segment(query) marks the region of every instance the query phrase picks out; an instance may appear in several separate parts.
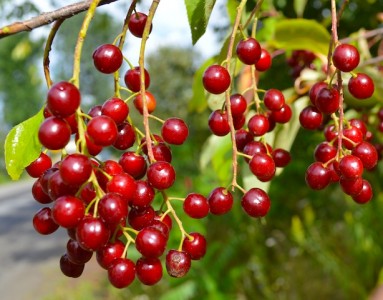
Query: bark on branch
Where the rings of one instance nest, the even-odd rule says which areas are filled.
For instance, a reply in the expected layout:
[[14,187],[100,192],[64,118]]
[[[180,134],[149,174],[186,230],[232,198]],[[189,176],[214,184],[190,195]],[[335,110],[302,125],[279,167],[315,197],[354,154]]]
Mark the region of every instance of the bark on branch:
[[[26,31],[30,31],[34,29],[51,23],[59,19],[63,19],[71,17],[88,9],[92,2],[92,0],[87,0],[80,2],[76,3],[63,7],[51,12],[43,13],[42,14],[25,21],[16,22],[0,28],[0,39],[21,32]],[[107,4],[118,1],[119,0],[104,0],[100,2],[99,6]]]

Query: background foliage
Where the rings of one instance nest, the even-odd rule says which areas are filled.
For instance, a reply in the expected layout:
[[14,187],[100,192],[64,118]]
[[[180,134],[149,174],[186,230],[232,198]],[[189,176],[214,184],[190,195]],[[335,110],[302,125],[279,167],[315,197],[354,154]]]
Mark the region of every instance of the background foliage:
[[[103,277],[97,285],[84,283],[71,293],[71,299],[136,299],[143,295],[153,299],[193,299],[362,299],[368,296],[375,287],[382,283],[383,249],[382,231],[383,195],[381,191],[382,165],[367,177],[375,188],[375,197],[368,205],[360,206],[355,204],[334,186],[320,192],[312,192],[304,184],[304,173],[312,158],[315,145],[322,141],[322,133],[299,130],[296,134],[285,137],[290,144],[293,162],[269,187],[272,209],[265,220],[252,220],[244,214],[239,204],[239,194],[232,213],[221,217],[212,216],[201,222],[186,220],[185,228],[206,233],[209,244],[207,256],[201,261],[195,262],[188,276],[180,280],[165,277],[159,286],[148,288],[136,282],[129,290],[118,291],[110,287]],[[173,150],[175,167],[179,174],[174,193],[183,196],[193,190],[206,194],[226,180],[228,169],[214,169],[214,160],[201,171],[197,163],[201,153],[212,151],[211,145],[203,143],[210,137],[205,125],[210,111],[208,107],[209,100],[193,81],[193,73],[201,75],[201,56],[190,49],[172,47],[159,49],[146,59],[152,79],[151,91],[162,101],[158,108],[158,116],[178,116],[186,119],[191,131],[189,143]],[[271,49],[282,48],[287,51],[274,59],[272,69],[261,76],[260,86],[265,89],[274,87],[284,90],[294,85],[294,80],[289,74],[286,60],[291,51],[303,47],[325,54],[328,36],[330,20],[329,11],[330,1],[309,0],[305,1],[265,0],[257,38]],[[24,34],[0,40],[0,59],[0,100],[2,105],[1,126],[3,135],[9,128],[37,112],[43,104],[46,90],[37,64],[41,64],[43,40]],[[88,106],[108,98],[112,82],[101,75],[97,75],[89,58],[94,48],[100,43],[111,42],[120,29],[120,21],[102,13],[95,18],[85,47],[81,85],[87,96]],[[357,0],[350,3],[340,23],[339,34],[342,39],[351,36],[361,29],[371,30],[382,26],[383,5],[377,0]],[[78,16],[65,23],[58,36],[53,61],[54,78],[70,78],[71,66],[62,62],[71,60],[75,37],[68,33],[77,31],[82,17]],[[0,0],[0,9],[5,19],[22,18],[36,12],[36,7],[27,1],[12,11]],[[227,0],[227,23],[215,29],[223,42],[228,34],[237,1]],[[190,23],[209,19],[209,9],[199,9],[204,1],[195,1],[195,5],[188,14]],[[223,160],[217,154],[225,155],[226,148],[218,148],[215,158]],[[193,36],[193,42],[205,31],[199,28]],[[377,56],[378,46],[374,44],[369,55]],[[255,4],[255,0],[248,0],[247,10],[251,11]],[[291,23],[283,24],[288,20],[297,27],[291,34]],[[298,36],[304,37],[298,44],[292,38]],[[376,85],[382,85],[381,72]],[[51,299],[60,299],[58,295],[52,295]],[[314,25],[307,30],[307,22]]]

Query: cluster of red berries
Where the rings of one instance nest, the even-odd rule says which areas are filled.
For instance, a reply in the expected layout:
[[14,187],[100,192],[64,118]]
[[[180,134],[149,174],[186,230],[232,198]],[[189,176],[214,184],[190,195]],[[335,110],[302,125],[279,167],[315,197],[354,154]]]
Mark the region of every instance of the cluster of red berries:
[[[323,189],[332,182],[338,182],[345,194],[349,195],[358,203],[365,203],[371,200],[373,194],[371,186],[362,176],[364,170],[371,170],[376,166],[378,159],[378,153],[375,147],[371,144],[372,134],[367,128],[366,124],[360,119],[345,120],[343,113],[339,118],[335,114],[339,112],[341,101],[341,89],[338,85],[325,82],[317,82],[310,88],[309,95],[311,104],[301,111],[299,118],[301,126],[306,129],[313,130],[321,128],[324,122],[324,115],[333,115],[334,123],[324,127],[324,134],[326,141],[319,144],[314,151],[315,162],[310,165],[306,172],[306,182],[311,189],[318,190]],[[338,72],[351,72],[359,65],[359,52],[353,45],[342,44],[335,47],[332,57],[332,61]],[[348,90],[356,99],[365,99],[371,97],[374,91],[374,83],[368,75],[361,73],[353,74],[348,83]]]
[[[205,255],[207,244],[204,236],[198,232],[186,233],[165,192],[174,184],[176,173],[171,163],[172,159],[171,145],[182,145],[187,138],[189,130],[184,121],[178,118],[169,118],[162,123],[161,134],[150,133],[151,148],[153,155],[149,155],[148,138],[131,122],[128,102],[133,99],[133,106],[143,115],[145,102],[149,115],[156,109],[156,98],[147,90],[144,99],[141,95],[140,67],[132,67],[125,73],[124,80],[130,96],[125,100],[115,96],[91,108],[87,114],[81,111],[81,92],[74,84],[64,81],[53,84],[48,91],[44,115],[45,119],[39,128],[38,139],[46,150],[61,150],[73,139],[76,143],[76,153],[68,153],[64,150],[61,159],[54,163],[44,150],[26,169],[29,175],[36,179],[32,189],[34,199],[45,206],[34,215],[33,224],[36,231],[44,235],[53,233],[60,227],[67,230],[69,237],[65,254],[60,259],[60,269],[68,277],[79,277],[94,253],[100,266],[107,270],[110,283],[117,288],[127,287],[136,277],[144,284],[153,285],[162,278],[163,270],[160,258],[165,252],[173,222],[175,218],[182,234],[179,248],[168,250],[165,260],[166,270],[171,277],[182,277],[190,270],[191,260],[198,260]],[[221,215],[232,202],[232,196],[217,188],[208,198],[195,193],[188,195],[183,203],[186,214],[194,218],[203,218],[210,212]],[[123,62],[123,55],[119,47],[112,44],[103,44],[93,52],[93,61],[96,69],[105,74],[117,73]],[[129,30],[134,36],[142,37],[147,18],[146,14],[134,12],[128,24]],[[123,151],[118,161],[110,160],[101,161],[96,156],[107,146]],[[128,258],[128,248],[133,243],[141,257],[135,262]],[[150,85],[150,74],[144,70],[145,91]],[[158,210],[154,208],[157,193],[163,196]]]
[[[212,133],[217,136],[225,136],[231,132],[230,122],[234,129],[235,147],[244,157],[252,173],[261,181],[270,181],[275,175],[277,167],[285,167],[291,160],[290,153],[283,149],[273,149],[265,140],[265,135],[274,129],[277,123],[284,124],[291,120],[292,112],[290,107],[285,101],[284,95],[278,89],[270,89],[264,92],[264,96],[262,101],[249,104],[246,98],[241,93],[231,94],[229,102],[225,102],[221,109],[214,110],[209,116],[208,125]],[[236,53],[239,60],[246,65],[253,66],[254,71],[262,72],[267,70],[271,67],[272,61],[271,56],[267,50],[262,48],[256,39],[250,37],[240,41],[236,47]],[[208,67],[203,74],[203,85],[208,92],[214,94],[221,94],[229,90],[232,80],[227,68],[216,64]],[[266,192],[258,188],[252,188],[244,193],[241,203],[243,208],[247,214],[253,217],[262,217],[266,215],[270,207],[270,200]],[[255,114],[249,109],[252,104],[257,105]],[[230,107],[231,114],[228,113],[228,103]],[[255,86],[252,87],[258,92]]]
[[303,69],[308,68],[313,70],[315,69],[315,65],[313,63],[316,58],[316,54],[312,52],[307,50],[296,50],[292,52],[291,56],[287,58],[287,63],[291,68],[290,73],[293,78],[298,78],[301,73]]

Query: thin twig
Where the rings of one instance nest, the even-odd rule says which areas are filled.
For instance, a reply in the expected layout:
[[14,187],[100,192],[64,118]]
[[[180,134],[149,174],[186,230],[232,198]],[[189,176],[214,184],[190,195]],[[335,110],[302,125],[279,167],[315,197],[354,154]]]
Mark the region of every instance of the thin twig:
[[[93,0],[87,0],[81,2],[75,3],[58,9],[53,11],[41,14],[28,20],[23,21],[19,21],[5,26],[0,29],[0,39],[15,34],[26,31],[30,31],[34,29],[51,23],[59,19],[63,19],[71,17],[84,11],[88,10]],[[99,3],[99,6],[115,2],[120,0],[104,0]]]

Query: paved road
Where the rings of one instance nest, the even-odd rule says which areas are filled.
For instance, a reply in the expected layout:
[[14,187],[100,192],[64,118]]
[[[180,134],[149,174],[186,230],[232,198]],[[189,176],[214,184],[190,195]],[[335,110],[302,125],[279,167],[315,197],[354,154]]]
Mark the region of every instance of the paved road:
[[[32,223],[32,219],[34,215],[42,206],[33,199],[31,192],[32,181],[28,181],[2,185],[0,185],[0,300],[39,300],[44,298],[45,296],[54,294],[58,287],[67,285],[74,286],[76,279],[67,278],[61,274],[59,267],[59,261],[60,257],[65,251],[66,243],[68,238],[66,232],[60,229],[51,235],[47,236],[42,236],[35,232]],[[83,275],[87,276],[87,270],[88,264]],[[91,265],[90,270],[95,268]],[[95,265],[94,261],[90,264]]]

